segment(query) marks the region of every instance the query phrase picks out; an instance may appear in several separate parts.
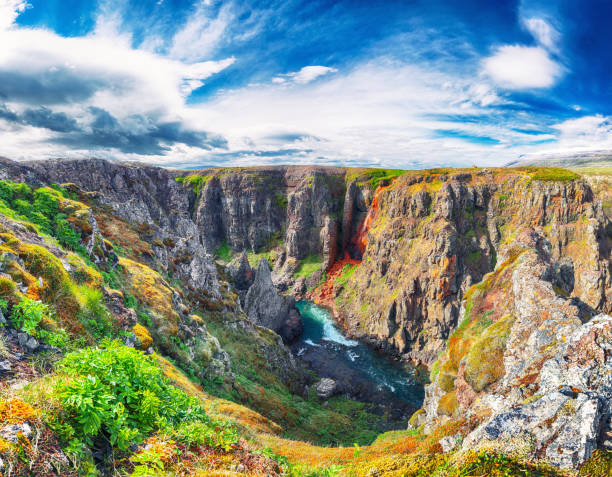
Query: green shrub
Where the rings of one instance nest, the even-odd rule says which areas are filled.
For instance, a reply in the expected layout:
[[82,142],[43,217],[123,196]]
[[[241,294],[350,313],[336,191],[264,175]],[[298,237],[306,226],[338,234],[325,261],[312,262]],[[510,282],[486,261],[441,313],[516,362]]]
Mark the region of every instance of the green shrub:
[[215,253],[218,258],[225,262],[229,262],[231,260],[233,251],[232,250],[230,246],[228,245],[226,240],[224,240],[220,246],[216,249]]
[[107,439],[112,446],[124,450],[133,444],[141,443],[151,432],[185,425],[190,422],[199,421],[205,424],[209,422],[203,408],[196,398],[191,397],[169,383],[152,357],[146,356],[142,352],[107,339],[100,347],[85,349],[65,355],[58,368],[72,378],[58,383],[56,390],[65,412],[54,425],[60,436],[69,441],[69,449],[73,452],[83,451],[83,446],[90,447],[100,438]]
[[62,245],[76,251],[84,252],[85,250],[81,243],[82,238],[81,233],[75,230],[66,219],[66,214],[58,214],[55,218],[55,233],[54,235]]
[[44,325],[49,326],[49,324],[54,322],[50,308],[46,305],[40,302],[24,297],[21,301],[14,306],[11,312],[10,320],[15,328],[32,336],[43,341],[45,343],[60,348],[65,348],[68,342],[68,334],[61,328],[50,329],[43,328]]
[[182,184],[186,184],[190,185],[194,193],[199,196],[204,186],[212,179],[212,175],[201,176],[197,175],[188,175],[184,176],[176,177],[176,181]]

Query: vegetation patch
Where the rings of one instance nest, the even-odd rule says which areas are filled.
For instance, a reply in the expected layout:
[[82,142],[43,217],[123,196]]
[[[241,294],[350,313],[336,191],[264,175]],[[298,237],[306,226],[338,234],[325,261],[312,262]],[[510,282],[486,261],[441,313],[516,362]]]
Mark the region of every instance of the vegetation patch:
[[300,264],[298,269],[294,274],[294,278],[310,278],[314,273],[322,268],[322,259],[319,255],[313,254],[309,254],[305,259],[300,260]]
[[510,333],[512,325],[515,321],[513,316],[507,315],[488,327],[480,337],[473,344],[464,360],[465,365],[464,372],[465,381],[477,392],[481,392],[504,375],[505,371],[503,362],[503,358],[507,339]]
[[213,175],[202,175],[191,174],[193,175],[180,176],[176,177],[176,181],[180,183],[189,185],[194,193],[199,196],[201,192],[204,187],[213,177]]
[[228,244],[226,240],[223,240],[223,241],[219,247],[215,250],[215,254],[218,258],[224,262],[228,263],[232,259],[233,251],[231,247]]

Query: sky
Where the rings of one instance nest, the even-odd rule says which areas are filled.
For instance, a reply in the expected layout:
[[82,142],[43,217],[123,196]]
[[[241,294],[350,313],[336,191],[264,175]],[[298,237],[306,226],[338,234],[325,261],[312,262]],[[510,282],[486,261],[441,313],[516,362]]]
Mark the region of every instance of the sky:
[[245,0],[0,0],[0,156],[18,160],[53,158],[92,157],[136,161],[181,168],[271,164],[310,164],[407,168],[502,165],[521,157],[612,149],[612,31],[609,27],[612,5],[609,0],[506,1],[502,0],[405,0],[401,1]]

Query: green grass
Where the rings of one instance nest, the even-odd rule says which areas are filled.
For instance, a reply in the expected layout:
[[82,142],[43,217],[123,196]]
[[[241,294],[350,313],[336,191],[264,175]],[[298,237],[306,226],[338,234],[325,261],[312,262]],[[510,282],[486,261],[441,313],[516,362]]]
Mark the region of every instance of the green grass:
[[176,177],[176,181],[182,184],[186,184],[190,185],[194,193],[199,196],[204,186],[212,179],[213,175],[207,175],[203,176],[192,174],[194,175],[189,175]]
[[388,182],[406,173],[406,170],[394,169],[366,169],[364,170],[360,170],[347,176],[347,181],[351,182],[356,179],[359,182],[367,182],[372,189],[377,189],[381,182]]
[[612,175],[612,167],[578,167],[574,168],[570,168],[570,170],[581,175]]
[[224,240],[220,246],[215,250],[215,255],[220,259],[225,262],[229,262],[232,258],[233,252],[230,246],[228,245],[226,240]]
[[357,268],[357,265],[347,264],[343,267],[340,277],[335,278],[334,285],[338,287],[344,287],[349,278],[353,275]]
[[322,265],[320,256],[315,254],[310,254],[305,258],[300,261],[300,265],[298,269],[294,274],[294,278],[308,278],[312,276],[315,272],[321,269]]
[[536,181],[553,182],[568,182],[579,179],[581,176],[570,170],[556,167],[518,167],[513,169],[528,173],[532,180]]

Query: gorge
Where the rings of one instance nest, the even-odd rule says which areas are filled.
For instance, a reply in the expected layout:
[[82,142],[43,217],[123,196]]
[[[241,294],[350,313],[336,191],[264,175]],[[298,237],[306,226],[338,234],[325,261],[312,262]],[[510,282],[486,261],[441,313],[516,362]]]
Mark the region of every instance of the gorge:
[[[450,169],[414,171],[297,166],[210,169],[186,171],[93,159],[16,162],[2,159],[2,267],[8,316],[28,297],[55,308],[53,324],[93,346],[101,342],[98,336],[114,337],[157,358],[169,379],[208,402],[216,418],[236,423],[246,437],[239,458],[268,448],[277,460],[250,456],[272,476],[273,460],[313,471],[337,466],[356,475],[436,475],[440,466],[489,465],[480,455],[502,456],[509,469],[530,465],[542,475],[562,475],[605,464],[612,442],[610,405],[612,398],[612,310],[610,176],[539,167]],[[25,366],[18,357],[60,347],[41,343],[28,352],[16,320],[5,337],[12,350],[6,359],[12,370]],[[82,286],[96,290],[110,328],[102,333],[99,318],[82,318],[91,307]],[[104,473],[103,452],[93,444],[85,454]],[[67,242],[64,222],[79,240]],[[47,203],[53,203],[53,216],[43,213]],[[32,371],[34,387],[44,377]],[[234,458],[230,447],[222,454]]]

